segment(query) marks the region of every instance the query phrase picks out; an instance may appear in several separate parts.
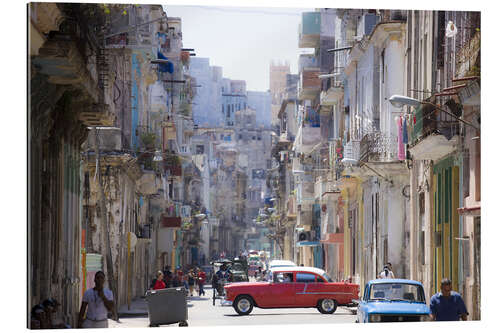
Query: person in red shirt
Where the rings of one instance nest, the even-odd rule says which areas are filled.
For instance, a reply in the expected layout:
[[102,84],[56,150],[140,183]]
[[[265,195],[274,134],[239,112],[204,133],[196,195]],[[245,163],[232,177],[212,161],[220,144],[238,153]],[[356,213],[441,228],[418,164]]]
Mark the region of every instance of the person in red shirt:
[[206,273],[202,270],[198,270],[198,276],[199,296],[203,295],[204,297],[205,293],[203,288],[206,281]]
[[155,283],[153,287],[153,290],[164,289],[166,288],[166,285],[164,281],[163,280],[163,276],[164,276],[162,271],[158,271],[157,276],[156,282]]

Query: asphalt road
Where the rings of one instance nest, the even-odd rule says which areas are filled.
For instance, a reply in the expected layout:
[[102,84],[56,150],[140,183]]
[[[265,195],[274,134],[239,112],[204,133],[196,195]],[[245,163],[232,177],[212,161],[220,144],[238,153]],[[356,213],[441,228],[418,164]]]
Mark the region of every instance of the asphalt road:
[[[247,316],[239,316],[231,306],[220,306],[220,300],[216,300],[216,306],[212,306],[212,292],[211,288],[206,288],[207,295],[203,297],[188,297],[188,323],[189,327],[204,326],[253,325],[289,325],[347,323],[354,323],[356,318],[347,308],[339,307],[335,313],[330,315],[320,314],[318,310],[314,308],[282,309],[266,309],[254,308],[251,314]],[[119,323],[109,320],[109,327],[117,328],[126,327],[148,327],[149,321],[148,316],[121,318]],[[178,326],[176,324],[163,326]]]

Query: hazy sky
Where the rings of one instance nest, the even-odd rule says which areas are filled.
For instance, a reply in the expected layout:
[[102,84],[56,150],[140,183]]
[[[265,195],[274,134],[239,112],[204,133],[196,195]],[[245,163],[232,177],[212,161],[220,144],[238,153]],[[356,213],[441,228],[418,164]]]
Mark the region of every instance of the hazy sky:
[[245,80],[247,84],[247,90],[264,91],[269,90],[269,68],[271,60],[289,61],[292,73],[297,73],[297,66],[298,54],[306,52],[312,53],[312,49],[298,49],[298,27],[301,17],[301,12],[315,10],[311,8],[271,8],[241,7],[191,6],[163,5],[168,17],[182,17],[183,48],[194,48],[197,57],[210,58],[210,66],[223,66],[223,76],[235,80]]

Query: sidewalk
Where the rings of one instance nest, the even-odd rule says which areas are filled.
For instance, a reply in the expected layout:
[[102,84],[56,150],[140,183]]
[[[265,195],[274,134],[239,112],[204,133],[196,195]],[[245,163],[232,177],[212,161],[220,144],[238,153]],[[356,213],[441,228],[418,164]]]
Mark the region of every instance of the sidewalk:
[[131,301],[130,307],[129,309],[128,304],[122,305],[118,310],[118,314],[120,318],[124,317],[147,316],[148,314],[148,310],[147,303],[145,298],[140,297]]

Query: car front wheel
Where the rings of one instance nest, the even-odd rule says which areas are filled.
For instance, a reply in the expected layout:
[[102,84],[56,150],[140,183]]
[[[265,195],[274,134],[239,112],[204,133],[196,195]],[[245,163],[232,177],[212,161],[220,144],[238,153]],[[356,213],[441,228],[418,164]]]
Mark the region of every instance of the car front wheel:
[[250,314],[253,309],[253,300],[248,296],[238,296],[235,300],[233,304],[233,306],[236,312],[240,315],[246,315]]
[[337,307],[337,302],[333,299],[323,299],[318,302],[318,306],[317,307],[319,312],[323,314],[332,314],[336,311]]

